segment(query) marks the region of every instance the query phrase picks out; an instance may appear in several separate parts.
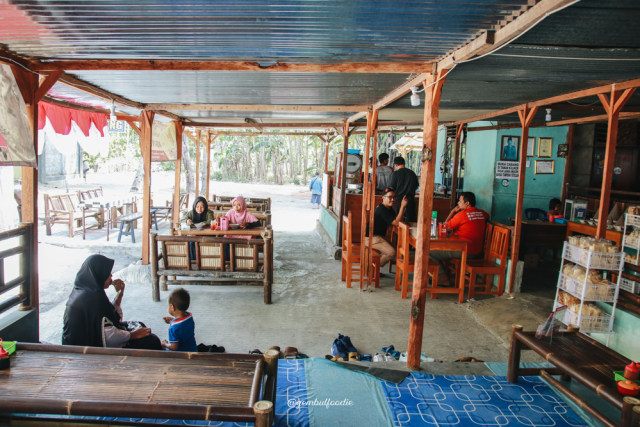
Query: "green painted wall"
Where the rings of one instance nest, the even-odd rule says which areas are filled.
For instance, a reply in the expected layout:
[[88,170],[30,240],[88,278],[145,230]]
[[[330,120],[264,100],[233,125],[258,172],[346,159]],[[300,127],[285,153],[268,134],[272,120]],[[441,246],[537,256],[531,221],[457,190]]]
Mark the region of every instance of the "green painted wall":
[[[542,209],[546,212],[551,198],[560,198],[562,191],[562,186],[564,175],[565,159],[557,157],[558,144],[566,144],[566,139],[568,127],[564,126],[555,127],[531,128],[528,136],[536,139],[535,144],[534,156],[527,158],[529,164],[525,172],[525,189],[523,209],[532,208]],[[491,213],[492,219],[508,224],[508,218],[515,217],[515,210],[518,180],[513,178],[509,180],[493,179],[493,205]],[[501,141],[503,135],[521,136],[521,128],[515,128],[497,131],[496,140],[496,149],[494,153],[494,165],[500,158]],[[553,138],[552,157],[542,159],[537,156],[539,137]],[[554,174],[534,174],[535,160],[553,160],[555,164]]]
[[[476,206],[491,213],[494,195],[495,157],[497,150],[497,131],[492,130],[488,131],[467,131],[465,167],[464,190],[473,192],[476,197]],[[469,124],[468,129],[475,127],[488,126],[493,123],[488,122],[476,122]]]
[[319,221],[334,245],[338,245],[337,239],[338,229],[338,224],[337,217],[333,213],[329,211],[323,206],[321,206],[320,213]]

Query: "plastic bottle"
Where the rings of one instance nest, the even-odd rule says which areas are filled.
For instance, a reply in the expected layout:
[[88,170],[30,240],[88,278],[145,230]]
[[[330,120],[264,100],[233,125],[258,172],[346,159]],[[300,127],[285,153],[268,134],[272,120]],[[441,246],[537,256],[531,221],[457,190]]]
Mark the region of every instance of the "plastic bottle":
[[438,235],[437,216],[437,211],[432,211],[431,228],[431,237],[437,237]]

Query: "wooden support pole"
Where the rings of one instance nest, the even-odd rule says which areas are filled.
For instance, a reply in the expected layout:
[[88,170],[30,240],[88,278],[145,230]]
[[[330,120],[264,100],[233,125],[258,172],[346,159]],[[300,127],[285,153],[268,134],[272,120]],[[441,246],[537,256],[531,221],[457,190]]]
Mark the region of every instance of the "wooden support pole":
[[159,283],[158,268],[158,259],[157,234],[156,232],[151,232],[151,263],[152,295],[152,299],[156,302],[160,301]]
[[514,232],[512,240],[511,259],[511,267],[509,277],[508,293],[511,295],[516,274],[516,270],[519,256],[519,248],[521,233],[521,228],[523,212],[523,203],[525,182],[526,164],[526,156],[528,144],[528,137],[529,127],[534,116],[539,107],[530,108],[526,103],[523,109],[518,111],[518,113],[522,127],[520,150],[518,182],[517,197],[516,202]]
[[[29,282],[28,286],[29,292],[28,299],[20,305],[20,310],[34,309],[39,311],[38,238],[38,172],[37,167],[21,166],[22,180],[21,186],[22,194],[21,218],[23,223],[31,223],[30,235],[24,243],[29,245],[28,250],[30,264],[26,272]],[[11,65],[12,72],[22,95],[31,131],[32,142],[34,153],[38,153],[38,131],[37,127],[38,121],[38,102],[37,95],[39,88],[38,75],[28,71],[16,65]],[[37,331],[39,337],[39,316],[36,316]]]
[[425,93],[424,125],[420,187],[421,193],[417,218],[418,226],[417,231],[414,282],[411,301],[411,312],[407,358],[407,367],[415,371],[420,368],[420,355],[421,351],[424,321],[425,298],[428,285],[428,266],[430,246],[430,225],[433,200],[437,142],[437,134],[439,106],[443,86],[447,70],[442,70],[436,76],[430,75],[424,83]]
[[210,160],[211,142],[217,137],[212,137],[212,133],[209,131],[207,135],[206,150],[206,163],[207,167],[206,172],[205,195],[206,200],[209,200],[210,188],[210,177],[211,169]]
[[329,157],[329,140],[325,141],[324,166],[324,172],[325,174],[328,173],[329,169],[328,163]]
[[196,157],[195,180],[195,199],[200,195],[199,189],[200,179],[200,149],[201,133],[201,129],[198,128],[196,131]]
[[603,176],[601,187],[601,193],[599,209],[598,222],[596,234],[596,238],[605,238],[609,208],[610,195],[616,148],[619,116],[620,111],[624,105],[635,91],[636,87],[627,89],[622,92],[616,90],[616,86],[614,83],[611,87],[611,93],[609,99],[603,94],[597,94],[604,107],[608,117],[607,139],[605,153]]
[[453,209],[457,202],[457,189],[458,173],[460,154],[461,140],[464,124],[458,124],[456,130],[456,135],[454,151],[454,155],[452,167],[452,179],[451,183],[450,204],[450,209]]
[[175,163],[174,190],[172,206],[172,225],[180,222],[180,194],[181,172],[182,154],[183,132],[184,127],[182,123],[178,121],[173,121],[176,134],[176,143],[177,157]]
[[[369,155],[371,148],[371,144],[377,123],[378,109],[367,114],[367,129],[365,147],[363,155],[363,195],[361,217],[361,222],[360,239],[361,243],[360,250],[360,290],[364,290],[364,279],[367,278],[367,289],[369,286],[369,261],[368,256],[371,251],[366,249],[370,246],[371,239],[366,240],[366,229],[368,221],[369,211],[371,208],[371,189],[369,183]],[[371,235],[373,228],[371,225],[369,234]]]
[[[378,135],[377,123],[378,109],[373,112],[376,117],[375,124],[375,128],[373,129],[372,152],[370,159],[371,163],[371,171],[365,178],[366,182],[369,187],[369,191],[368,206],[369,206],[368,221],[370,225],[369,230],[369,241],[372,242],[374,226],[373,228],[375,204],[376,177],[377,163],[377,157]],[[372,275],[367,273],[372,271],[373,265],[372,248],[369,248],[366,267],[367,276],[367,289],[371,285]]]
[[[341,175],[334,178],[338,184],[340,191],[340,209],[338,223],[339,232],[336,240],[340,246],[342,245],[343,233],[343,222],[342,220],[343,216],[347,214],[345,206],[346,200],[346,173],[349,138],[350,127],[348,122],[345,121],[343,132],[343,149],[341,171]],[[337,180],[340,180],[339,184]]]
[[573,148],[573,140],[575,132],[575,124],[569,124],[568,128],[566,140],[567,148],[567,155],[565,159],[565,166],[561,198],[562,205],[563,207],[567,196],[567,192],[570,178],[571,174],[571,164]]
[[140,143],[142,152],[144,169],[143,198],[143,211],[142,248],[142,265],[149,265],[150,247],[150,228],[151,224],[150,211],[151,197],[150,193],[151,181],[151,158],[152,136],[152,126],[155,113],[144,109],[141,114],[142,123]]

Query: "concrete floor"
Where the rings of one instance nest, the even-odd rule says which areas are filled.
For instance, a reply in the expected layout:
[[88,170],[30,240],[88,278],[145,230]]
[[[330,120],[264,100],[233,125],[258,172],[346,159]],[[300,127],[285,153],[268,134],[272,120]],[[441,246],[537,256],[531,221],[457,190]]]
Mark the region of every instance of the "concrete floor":
[[[256,348],[264,351],[271,346],[292,346],[311,357],[322,357],[330,352],[331,344],[339,333],[350,336],[353,343],[361,353],[375,354],[382,347],[393,344],[398,351],[407,349],[411,299],[402,300],[394,288],[392,275],[381,278],[381,287],[372,292],[362,292],[356,287],[348,289],[340,279],[340,262],[333,259],[331,251],[313,229],[318,211],[310,209],[306,188],[294,194],[271,194],[275,234],[273,304],[264,305],[262,286],[186,286],[192,297],[191,309],[196,323],[196,339],[198,343],[222,345],[230,352],[245,353]],[[88,254],[98,252],[117,259],[113,278],[121,277],[127,284],[123,303],[124,319],[144,321],[161,339],[166,338],[168,326],[161,320],[167,313],[167,292],[161,292],[161,302],[151,301],[150,268],[139,264],[140,229],[135,237],[138,243],[106,241],[103,234],[93,234],[84,242],[79,235],[69,240],[64,225],[57,225],[52,236],[45,236],[43,226],[41,236],[41,340],[59,344],[65,303],[78,267]],[[551,310],[553,293],[540,295],[531,293],[516,294],[515,298],[501,297],[479,297],[477,301],[458,304],[454,295],[443,295],[435,300],[427,299],[422,351],[440,362],[452,362],[463,356],[470,356],[486,361],[507,362],[510,327],[516,322],[529,330],[534,329],[545,320]],[[305,219],[305,227],[292,227],[287,215]],[[523,361],[541,361],[529,352],[524,354]],[[268,191],[262,188],[254,190],[263,194]],[[161,228],[168,229],[168,222],[163,222]]]

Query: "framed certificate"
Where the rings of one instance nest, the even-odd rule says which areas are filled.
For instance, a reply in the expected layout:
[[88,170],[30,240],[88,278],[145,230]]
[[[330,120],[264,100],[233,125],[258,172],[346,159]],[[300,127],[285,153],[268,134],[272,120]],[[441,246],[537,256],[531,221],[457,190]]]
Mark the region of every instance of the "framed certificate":
[[552,156],[552,149],[553,145],[552,138],[539,138],[538,141],[538,157],[547,158],[553,157]]
[[534,173],[537,174],[554,174],[554,160],[535,160]]

